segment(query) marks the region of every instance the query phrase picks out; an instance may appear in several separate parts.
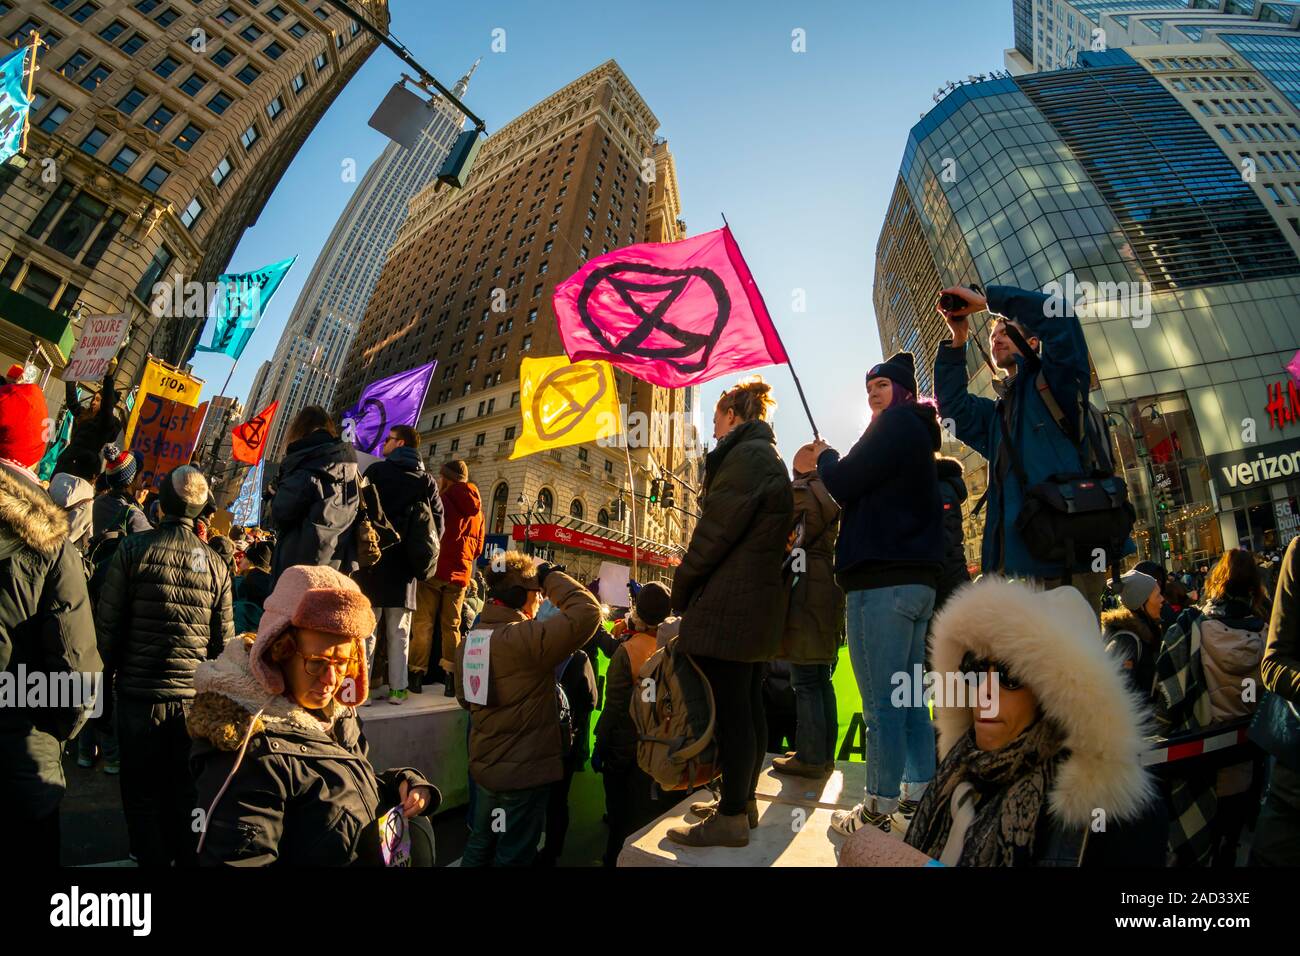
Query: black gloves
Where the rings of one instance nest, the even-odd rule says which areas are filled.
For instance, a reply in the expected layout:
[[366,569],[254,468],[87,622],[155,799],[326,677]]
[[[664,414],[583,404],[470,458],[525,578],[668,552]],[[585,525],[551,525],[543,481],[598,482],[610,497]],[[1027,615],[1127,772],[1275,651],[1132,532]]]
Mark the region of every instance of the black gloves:
[[538,566],[536,577],[539,585],[544,587],[545,579],[550,572],[555,571],[564,572],[567,570],[566,566],[558,564],[553,564],[549,562],[544,562]]

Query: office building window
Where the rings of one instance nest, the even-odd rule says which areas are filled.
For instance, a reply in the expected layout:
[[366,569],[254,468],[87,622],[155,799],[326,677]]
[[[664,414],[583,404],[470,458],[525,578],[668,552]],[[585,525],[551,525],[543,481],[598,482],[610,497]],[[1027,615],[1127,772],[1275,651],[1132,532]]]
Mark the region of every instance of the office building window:
[[225,180],[231,173],[232,167],[228,157],[223,157],[209,175],[214,186],[220,187]]
[[232,97],[223,91],[219,91],[205,104],[209,110],[218,115],[222,115],[233,102]]
[[159,63],[154,66],[153,71],[159,76],[165,79],[170,77],[180,66],[180,62],[168,54]]
[[71,114],[71,110],[59,103],[55,104],[42,120],[37,124],[39,128],[48,133],[54,133]]
[[181,214],[181,222],[189,229],[193,229],[194,225],[204,211],[204,208],[198,197],[194,197]]
[[193,97],[197,95],[208,82],[207,78],[198,73],[192,73],[187,79],[180,84],[180,90],[187,95]]
[[130,147],[124,145],[111,162],[110,167],[116,171],[125,174],[139,157],[139,153]]
[[169,171],[158,164],[154,164],[145,176],[141,183],[143,187],[153,192],[157,191],[169,176]]
[[94,156],[107,140],[110,135],[99,127],[94,127],[83,139],[80,145],[80,150]]
[[148,38],[138,32],[132,34],[128,39],[121,44],[121,48],[127,55],[132,56],[136,53],[148,43]]
[[240,140],[245,150],[250,150],[260,137],[256,124],[251,124],[241,135]]

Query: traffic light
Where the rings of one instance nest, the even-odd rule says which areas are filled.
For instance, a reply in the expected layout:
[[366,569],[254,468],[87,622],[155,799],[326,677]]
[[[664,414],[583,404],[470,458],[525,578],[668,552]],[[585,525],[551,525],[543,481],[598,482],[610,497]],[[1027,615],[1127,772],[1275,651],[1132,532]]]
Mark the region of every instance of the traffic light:
[[661,490],[661,479],[653,479],[650,485],[648,500],[650,505],[659,505]]
[[447,184],[457,188],[464,187],[483,141],[477,129],[462,131],[453,145],[436,177],[439,184]]
[[672,508],[675,506],[674,495],[674,485],[669,481],[665,479],[663,489],[662,498],[660,503],[662,508]]

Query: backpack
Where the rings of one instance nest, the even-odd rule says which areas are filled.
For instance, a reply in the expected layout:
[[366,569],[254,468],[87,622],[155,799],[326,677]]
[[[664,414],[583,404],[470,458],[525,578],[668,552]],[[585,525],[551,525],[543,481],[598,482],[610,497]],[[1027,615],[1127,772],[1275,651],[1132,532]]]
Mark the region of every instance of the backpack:
[[677,640],[676,636],[652,654],[638,672],[638,685],[633,690],[629,711],[637,734],[637,764],[664,790],[690,790],[708,783],[720,772],[718,743],[715,737],[716,707],[709,681],[690,655],[677,649]]
[[440,551],[440,543],[431,505],[426,498],[418,498],[408,506],[403,518],[399,536],[408,562],[418,581],[429,581],[435,574]]
[[87,589],[93,603],[97,603],[100,590],[112,559],[123,541],[128,535],[128,528],[132,510],[140,511],[137,506],[129,504],[122,511],[117,522],[97,537],[91,540],[82,556],[83,569],[87,572]]

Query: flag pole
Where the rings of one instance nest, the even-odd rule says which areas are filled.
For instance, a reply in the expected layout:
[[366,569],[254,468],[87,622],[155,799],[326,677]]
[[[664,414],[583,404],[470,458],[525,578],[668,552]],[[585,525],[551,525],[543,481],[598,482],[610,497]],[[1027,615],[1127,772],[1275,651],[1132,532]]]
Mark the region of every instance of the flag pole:
[[[785,346],[776,323],[772,319],[771,326],[786,355],[785,363],[789,369],[805,412],[813,431],[815,439],[820,440],[821,436],[814,420],[800,380],[790,358],[790,352]],[[754,286],[764,307],[771,320],[771,313],[767,306],[760,287],[755,281]],[[726,230],[731,231],[725,214],[721,214]]]
[[[625,428],[623,437],[628,470],[628,483],[631,506],[632,564],[632,577],[639,582],[636,518],[635,493],[633,464],[630,454],[630,444]],[[610,603],[607,598],[606,603]]]
[[[223,432],[229,424],[230,412],[233,406],[233,401],[226,406],[223,412],[221,425],[219,426],[208,463],[208,471],[207,475],[210,485],[215,474],[215,467]],[[233,374],[239,363],[239,357],[236,357],[220,392],[213,399],[220,396],[227,390],[232,379]]]
[[27,82],[26,97],[28,101],[29,107],[24,117],[23,133],[20,145],[20,152],[26,152],[30,127],[30,106],[33,94],[34,75],[37,69],[37,64],[36,60],[38,47],[43,42],[40,38],[39,32],[34,31],[31,35],[31,65],[27,75]]

